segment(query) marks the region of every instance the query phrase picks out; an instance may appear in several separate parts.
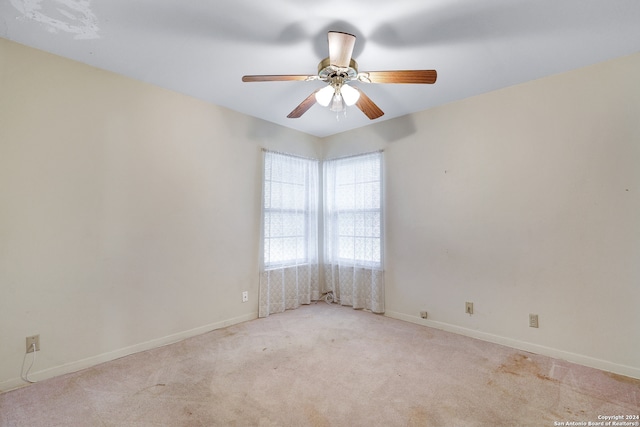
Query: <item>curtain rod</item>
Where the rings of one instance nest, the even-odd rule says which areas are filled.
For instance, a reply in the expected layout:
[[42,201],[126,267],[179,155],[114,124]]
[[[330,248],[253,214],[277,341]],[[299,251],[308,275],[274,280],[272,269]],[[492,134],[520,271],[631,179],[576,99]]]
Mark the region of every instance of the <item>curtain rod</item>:
[[362,156],[378,153],[382,153],[385,150],[381,149],[379,150],[362,153],[349,155],[341,157],[337,157],[329,159],[324,160],[326,161],[339,160]]
[[309,160],[320,161],[327,161],[347,159],[349,158],[384,152],[383,148],[378,150],[368,152],[355,154],[339,157],[322,160],[315,158],[304,156],[299,155],[275,150],[271,150],[263,147],[262,150],[264,152],[269,152],[277,154]]
[[289,156],[307,160],[320,161],[319,159],[290,153],[273,150],[268,149],[263,147],[262,150],[264,152],[269,152],[277,154]]

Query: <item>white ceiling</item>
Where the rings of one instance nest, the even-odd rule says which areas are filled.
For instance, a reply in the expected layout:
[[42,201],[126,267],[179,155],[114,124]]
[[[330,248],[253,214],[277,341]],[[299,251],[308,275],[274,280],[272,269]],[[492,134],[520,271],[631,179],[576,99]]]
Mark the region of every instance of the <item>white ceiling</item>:
[[326,108],[315,105],[300,119],[287,119],[287,114],[323,82],[275,82],[243,83],[240,78],[246,74],[316,74],[318,62],[328,55],[326,33],[330,30],[349,32],[357,36],[354,54],[361,71],[412,69],[437,69],[438,79],[435,85],[391,85],[355,83],[386,112],[381,121],[501,88],[640,51],[640,0],[620,0],[309,0],[0,0],[0,37],[4,38],[179,92],[256,117],[321,137],[373,123],[354,107],[349,108],[347,116],[339,119]]

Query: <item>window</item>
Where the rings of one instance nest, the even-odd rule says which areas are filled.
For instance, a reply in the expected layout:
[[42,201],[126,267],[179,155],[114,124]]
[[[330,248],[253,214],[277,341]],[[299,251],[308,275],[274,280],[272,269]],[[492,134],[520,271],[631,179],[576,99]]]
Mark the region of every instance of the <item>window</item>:
[[324,262],[320,265],[318,255],[319,239],[318,185],[319,161],[267,151],[264,156],[262,264],[260,275],[259,318],[318,300],[323,293],[331,292],[335,302],[357,308],[365,308],[377,313],[384,313],[384,279],[382,245],[382,152],[333,160],[324,163],[324,229]]
[[330,263],[337,263],[378,268],[382,267],[382,214],[381,203],[382,181],[382,152],[328,161],[324,163],[325,193],[325,256]]
[[265,151],[264,161],[263,232],[263,261],[265,268],[283,267],[316,262],[317,258],[317,233],[318,161],[269,151]]

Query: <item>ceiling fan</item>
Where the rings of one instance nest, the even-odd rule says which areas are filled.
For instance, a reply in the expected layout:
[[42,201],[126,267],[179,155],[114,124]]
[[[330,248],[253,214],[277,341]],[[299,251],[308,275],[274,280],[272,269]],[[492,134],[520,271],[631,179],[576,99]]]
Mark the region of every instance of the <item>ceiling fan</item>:
[[393,83],[434,84],[438,75],[435,70],[408,70],[359,72],[357,63],[352,57],[356,37],[349,33],[330,31],[328,37],[329,57],[319,62],[317,75],[246,75],[242,77],[242,82],[287,81],[309,81],[320,80],[327,83],[325,87],[315,91],[299,104],[287,117],[292,118],[299,118],[316,103],[326,107],[330,106],[331,111],[340,112],[345,110],[346,106],[356,105],[369,119],[373,120],[381,117],[384,113],[363,91],[346,83],[353,81],[368,83]]

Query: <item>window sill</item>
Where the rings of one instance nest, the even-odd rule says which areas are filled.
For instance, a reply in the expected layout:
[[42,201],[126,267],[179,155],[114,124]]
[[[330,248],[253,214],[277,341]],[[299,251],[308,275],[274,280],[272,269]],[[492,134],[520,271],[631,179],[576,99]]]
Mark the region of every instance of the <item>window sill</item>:
[[303,267],[314,265],[314,263],[307,262],[303,262],[305,263],[291,264],[270,265],[264,267],[264,271],[268,271],[281,270],[290,268]]

